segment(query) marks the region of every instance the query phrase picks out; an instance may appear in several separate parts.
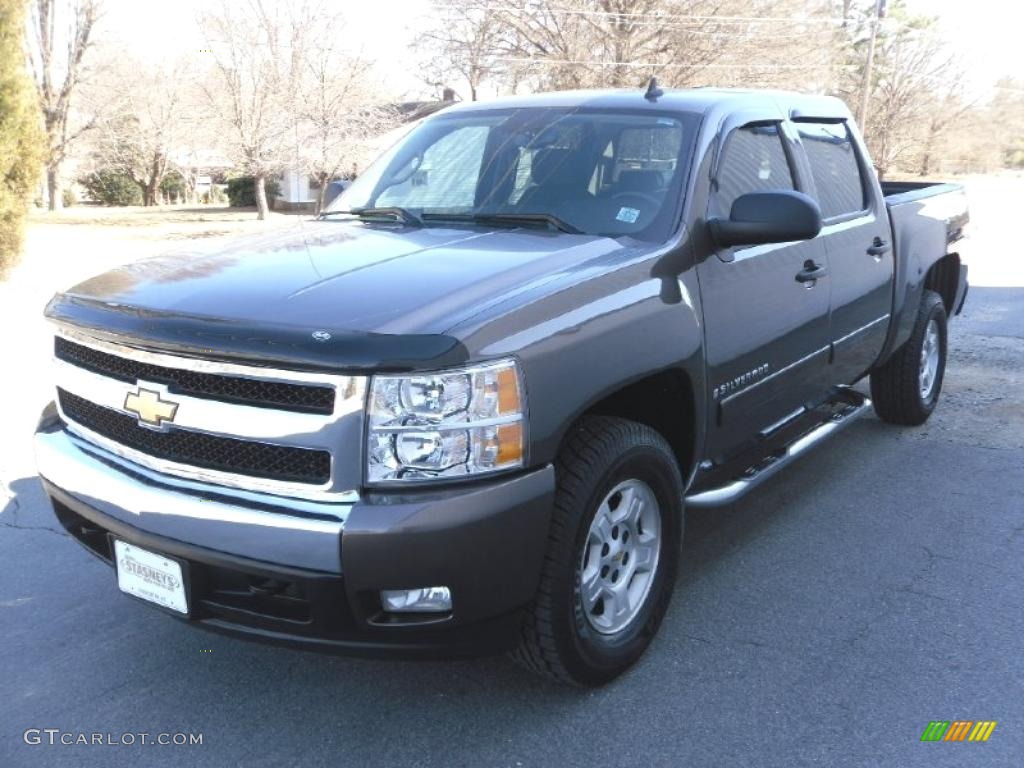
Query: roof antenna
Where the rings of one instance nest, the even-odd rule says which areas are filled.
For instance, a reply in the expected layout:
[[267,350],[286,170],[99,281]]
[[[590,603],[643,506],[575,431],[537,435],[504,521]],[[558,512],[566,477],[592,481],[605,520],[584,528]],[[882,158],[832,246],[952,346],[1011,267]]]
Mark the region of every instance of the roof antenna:
[[652,76],[649,81],[647,87],[644,97],[646,99],[653,102],[663,95],[664,91],[658,85],[656,77]]

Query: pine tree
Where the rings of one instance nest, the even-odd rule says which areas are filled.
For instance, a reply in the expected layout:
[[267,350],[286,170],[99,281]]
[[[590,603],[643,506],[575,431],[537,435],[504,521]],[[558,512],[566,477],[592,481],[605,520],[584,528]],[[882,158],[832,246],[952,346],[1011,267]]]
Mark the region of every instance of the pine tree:
[[25,73],[22,41],[25,5],[24,0],[0,0],[0,278],[17,261],[22,243],[23,222],[27,209],[28,197],[37,179],[42,157],[43,141],[39,113],[32,86]]

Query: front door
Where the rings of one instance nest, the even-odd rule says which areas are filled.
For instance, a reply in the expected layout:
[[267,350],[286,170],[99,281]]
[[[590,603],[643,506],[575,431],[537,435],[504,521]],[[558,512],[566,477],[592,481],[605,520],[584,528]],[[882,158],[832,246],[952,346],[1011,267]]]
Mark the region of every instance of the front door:
[[[804,406],[819,401],[827,388],[829,348],[829,269],[822,244],[817,240],[722,249],[697,265],[705,323],[707,370],[713,403],[707,455],[715,460],[727,459],[752,438]],[[734,198],[749,192],[796,188],[791,162],[778,123],[757,123],[736,128],[727,135],[712,187],[708,216],[727,216]],[[811,269],[819,269],[819,279],[805,279]]]

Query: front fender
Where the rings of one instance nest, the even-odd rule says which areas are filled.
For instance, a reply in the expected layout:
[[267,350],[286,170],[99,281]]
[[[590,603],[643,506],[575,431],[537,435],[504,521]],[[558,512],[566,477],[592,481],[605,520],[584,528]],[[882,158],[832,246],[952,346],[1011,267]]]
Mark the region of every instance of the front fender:
[[568,428],[595,404],[624,387],[656,373],[673,370],[688,377],[694,402],[665,402],[664,408],[691,409],[693,429],[692,456],[700,456],[706,427],[705,384],[700,298],[694,269],[683,273],[680,277],[653,278],[651,260],[643,260],[609,273],[573,283],[490,319],[460,336],[473,357],[517,356],[523,367],[529,413],[529,463],[536,467],[553,461]]

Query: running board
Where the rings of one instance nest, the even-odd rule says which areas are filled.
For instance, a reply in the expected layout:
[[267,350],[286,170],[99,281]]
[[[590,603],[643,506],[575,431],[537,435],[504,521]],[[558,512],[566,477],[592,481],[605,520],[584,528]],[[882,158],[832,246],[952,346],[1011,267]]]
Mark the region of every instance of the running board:
[[815,427],[790,444],[781,452],[748,469],[737,478],[719,487],[709,489],[686,497],[685,504],[693,508],[711,508],[731,504],[773,476],[809,450],[840,431],[850,424],[862,413],[870,408],[872,404],[869,398],[855,391],[844,388],[838,399],[851,404],[849,408],[835,414],[828,420]]

